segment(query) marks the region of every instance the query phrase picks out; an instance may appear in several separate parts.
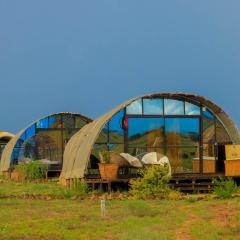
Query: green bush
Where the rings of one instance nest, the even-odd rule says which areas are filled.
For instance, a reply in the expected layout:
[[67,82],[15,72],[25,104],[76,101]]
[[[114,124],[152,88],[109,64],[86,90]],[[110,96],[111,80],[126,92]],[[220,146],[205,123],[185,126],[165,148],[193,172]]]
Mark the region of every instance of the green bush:
[[18,165],[16,165],[15,170],[19,171],[20,172],[24,175],[26,180],[35,180],[43,178],[46,176],[46,173],[48,169],[48,165],[43,163],[40,161],[33,161],[32,159],[32,161],[25,163],[21,163]]
[[89,188],[87,183],[83,182],[79,182],[71,189],[73,190],[75,194],[79,195],[86,194],[89,192]]
[[217,180],[214,180],[215,187],[214,188],[214,192],[218,197],[223,199],[230,198],[231,198],[233,194],[237,192],[238,189],[236,184],[232,178],[227,178],[225,179],[221,178]]
[[64,188],[63,190],[62,188],[62,195],[66,198],[79,197],[77,196],[88,194],[90,192],[89,188],[87,184],[83,182],[78,182],[74,184],[74,186],[68,189]]
[[168,185],[170,178],[170,176],[168,176],[168,167],[166,166],[154,165],[153,166],[146,168],[142,169],[139,173],[141,177],[130,181],[130,194],[139,199],[160,199],[167,198],[169,194],[171,191]]

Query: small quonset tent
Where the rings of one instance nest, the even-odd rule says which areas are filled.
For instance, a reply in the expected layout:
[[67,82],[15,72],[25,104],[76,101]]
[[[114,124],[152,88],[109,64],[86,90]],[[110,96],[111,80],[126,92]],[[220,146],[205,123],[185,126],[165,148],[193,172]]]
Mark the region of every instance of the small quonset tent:
[[5,131],[1,131],[0,129],[0,159],[2,154],[2,153],[6,145],[14,136],[13,134]]
[[[223,150],[225,144],[231,144],[240,143],[240,139],[239,130],[229,116],[217,105],[205,98],[197,95],[184,93],[160,93],[146,95],[129,100],[85,126],[70,139],[65,149],[62,172],[60,177],[63,181],[69,179],[82,178],[88,173],[90,160],[93,156],[97,158],[99,152],[109,150],[119,153],[128,153],[135,156],[150,152],[158,152],[164,154],[169,158],[173,174],[181,173],[195,173],[214,172],[216,173],[224,171],[224,157]],[[205,162],[212,160],[214,164],[212,169],[204,169]]]
[[18,164],[19,162],[31,160],[41,160],[45,162],[50,165],[55,166],[59,171],[62,168],[63,154],[66,145],[69,139],[85,125],[92,121],[91,119],[82,115],[75,113],[57,113],[45,117],[33,123],[28,127],[20,132],[10,140],[4,149],[1,159],[0,168],[0,172],[6,172],[10,170],[11,166]]

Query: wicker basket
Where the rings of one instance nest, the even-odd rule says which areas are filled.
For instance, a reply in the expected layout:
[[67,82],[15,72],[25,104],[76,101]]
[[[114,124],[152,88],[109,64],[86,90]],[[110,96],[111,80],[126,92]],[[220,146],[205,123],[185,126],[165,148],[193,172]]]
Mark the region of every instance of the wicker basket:
[[98,166],[99,164],[99,168],[100,174],[102,179],[107,180],[113,180],[117,179],[118,175],[118,171],[119,165],[115,163],[99,163]]

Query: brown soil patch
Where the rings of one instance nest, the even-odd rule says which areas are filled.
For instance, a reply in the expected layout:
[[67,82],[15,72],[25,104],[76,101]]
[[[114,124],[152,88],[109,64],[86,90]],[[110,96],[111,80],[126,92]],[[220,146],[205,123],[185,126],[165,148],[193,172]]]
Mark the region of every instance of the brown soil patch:
[[[239,214],[239,210],[238,210],[231,204],[227,204],[221,205],[223,204],[219,205],[211,205],[208,209],[207,207],[206,211],[209,211],[211,216],[204,218],[212,224],[216,226],[224,232],[225,230],[229,232],[229,229],[235,229],[240,226],[240,224],[237,220],[237,215]],[[191,214],[191,209],[187,207],[186,211],[186,215],[189,211],[191,215],[188,215],[186,220],[183,222],[179,228],[176,233],[176,240],[191,240],[193,239],[191,235],[191,230],[190,226],[191,226],[200,219],[199,218],[199,217],[195,215]],[[240,237],[240,233],[237,232],[233,234],[237,237]]]
[[[220,228],[221,229],[227,229],[231,228],[233,229],[240,226],[240,224],[238,220],[237,221],[237,217],[239,214],[239,210],[235,208],[236,207],[231,204],[227,203],[227,204],[219,206],[217,205],[212,206],[207,209],[212,212],[214,214],[213,216],[208,218],[209,221]],[[240,236],[240,234],[236,234],[239,236]]]
[[[191,214],[187,217],[187,218],[181,225],[178,229],[176,233],[176,240],[190,240],[192,239],[191,234],[191,230],[189,226],[191,226],[194,222],[198,220],[198,219],[195,215]],[[191,212],[191,210],[190,208],[186,208],[186,214],[190,212]]]

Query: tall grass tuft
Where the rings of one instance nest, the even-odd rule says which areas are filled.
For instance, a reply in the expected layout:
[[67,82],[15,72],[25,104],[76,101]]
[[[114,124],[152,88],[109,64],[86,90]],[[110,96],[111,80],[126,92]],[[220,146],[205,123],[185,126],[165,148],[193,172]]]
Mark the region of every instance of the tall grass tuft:
[[64,198],[68,199],[74,197],[79,197],[79,196],[88,194],[90,191],[89,187],[88,187],[87,183],[81,182],[77,182],[77,184],[76,182],[72,188],[63,188],[61,192],[61,193],[64,197]]
[[225,179],[221,178],[217,180],[214,180],[215,187],[214,188],[214,192],[219,198],[224,199],[230,198],[234,195],[233,194],[237,192],[238,190],[237,186],[235,182],[231,177]]

